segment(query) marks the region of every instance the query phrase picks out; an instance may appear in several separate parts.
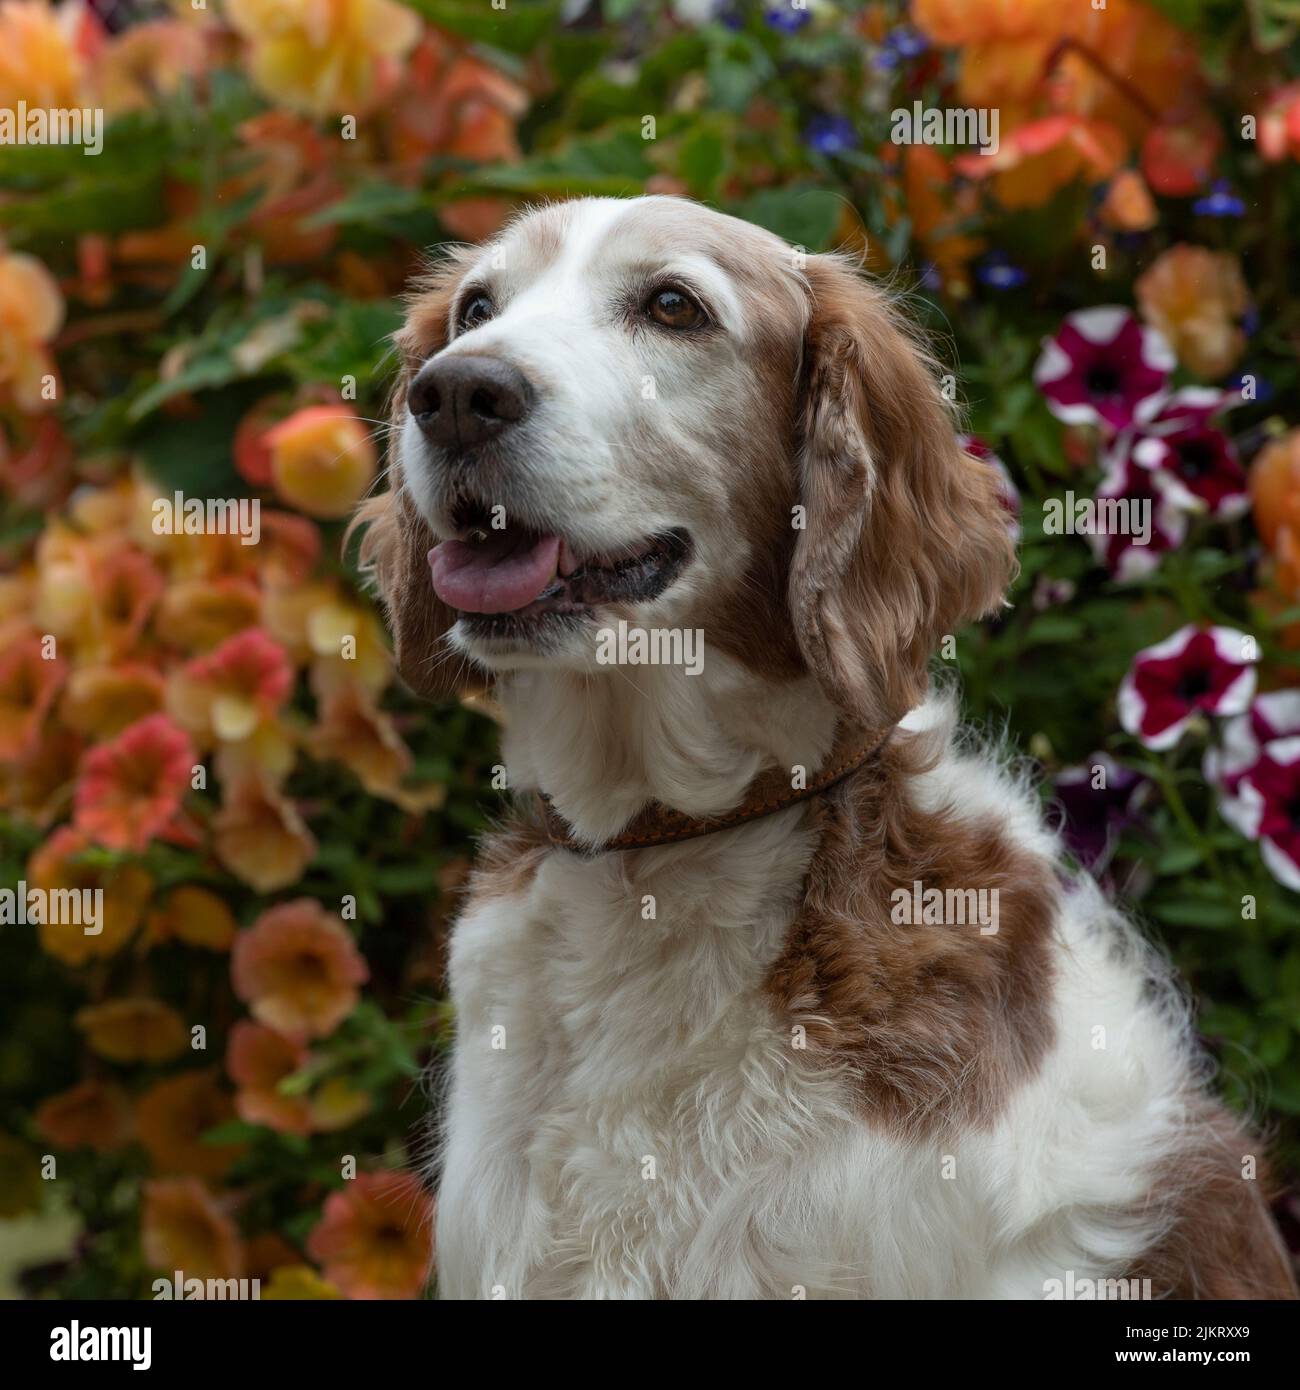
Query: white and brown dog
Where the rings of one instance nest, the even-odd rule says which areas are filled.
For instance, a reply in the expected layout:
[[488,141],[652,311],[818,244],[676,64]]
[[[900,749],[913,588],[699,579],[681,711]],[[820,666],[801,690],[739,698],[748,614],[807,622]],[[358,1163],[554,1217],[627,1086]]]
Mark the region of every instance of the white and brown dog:
[[[1090,882],[1068,872],[1031,786],[957,733],[952,702],[929,691],[926,663],[943,635],[999,606],[1015,561],[993,471],[961,452],[927,359],[881,292],[839,257],[799,255],[773,235],[681,199],[572,201],[529,212],[487,246],[456,252],[418,289],[399,343],[405,359],[388,492],[364,508],[364,553],[389,610],[402,675],[422,694],[447,694],[470,667],[495,676],[510,786],[537,801],[485,844],[449,959],[457,1032],[442,1148],[437,1245],[442,1295],[555,1298],[1048,1297],[1084,1287],[1136,1296],[1291,1297],[1294,1278],[1261,1191],[1258,1143],[1211,1097],[1186,1010],[1163,967]],[[612,633],[704,635],[702,663],[607,662]],[[951,913],[952,903],[996,904],[995,914]]]

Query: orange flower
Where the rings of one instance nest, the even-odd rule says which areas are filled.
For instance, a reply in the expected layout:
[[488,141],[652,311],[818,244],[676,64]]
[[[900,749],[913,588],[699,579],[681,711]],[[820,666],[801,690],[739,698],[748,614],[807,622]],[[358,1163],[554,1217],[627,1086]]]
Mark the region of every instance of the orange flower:
[[79,660],[107,662],[138,655],[141,635],[163,588],[163,578],[145,554],[125,546],[114,536],[86,538],[57,524],[47,529],[36,546],[39,579],[37,618],[53,635],[73,641]]
[[316,854],[317,844],[295,806],[262,775],[247,770],[225,787],[223,804],[212,820],[213,844],[218,858],[237,878],[262,893],[271,893],[297,882]]
[[10,642],[0,652],[0,759],[13,759],[34,745],[46,716],[66,674],[66,664],[54,656],[47,660],[44,639],[33,631]]
[[8,391],[19,410],[33,414],[49,407],[54,398],[46,393],[43,378],[57,374],[48,346],[62,325],[65,307],[56,282],[39,259],[24,253],[6,251],[0,246],[0,391]]
[[71,1149],[87,1146],[100,1153],[110,1152],[122,1146],[130,1136],[132,1117],[128,1098],[120,1086],[91,1079],[83,1081],[45,1100],[35,1112],[34,1120],[41,1137],[58,1148]]
[[260,628],[248,628],[227,639],[212,652],[189,663],[173,677],[168,690],[168,705],[174,715],[186,728],[199,735],[230,741],[246,740],[262,722],[271,719],[286,701],[293,687],[293,672],[285,650]]
[[140,663],[125,662],[113,665],[86,666],[74,671],[69,678],[60,709],[61,718],[73,730],[95,739],[109,739],[160,709],[163,699],[163,680],[157,670]]
[[170,1277],[178,1269],[185,1278],[241,1278],[244,1273],[244,1252],[236,1227],[197,1177],[148,1180],[143,1187],[141,1238],[145,1263]]
[[237,940],[232,955],[232,978],[236,994],[247,1003],[256,1019],[291,1038],[322,1037],[332,1033],[357,1004],[359,986],[369,977],[366,963],[339,917],[328,912],[314,899],[302,898],[270,908]]
[[78,107],[83,105],[83,64],[76,43],[77,10],[70,6],[56,12],[42,0],[8,0],[0,9],[0,107],[15,108],[21,99],[31,107]]
[[350,1299],[409,1299],[418,1297],[429,1275],[432,1262],[432,1200],[416,1176],[408,1172],[359,1174],[341,1191],[333,1193],[325,1200],[322,1220],[308,1238],[308,1253],[322,1265],[325,1277],[339,1287]]
[[218,951],[229,950],[237,931],[235,920],[228,906],[215,893],[195,885],[181,885],[171,890],[163,905],[149,913],[147,939],[150,946],[175,940],[194,947]]
[[1056,0],[913,0],[911,12],[912,21],[939,45],[954,46],[996,38],[1013,38],[1035,35],[1064,33],[1069,22],[1068,15]]
[[1100,209],[1100,215],[1104,223],[1115,230],[1128,232],[1149,230],[1157,222],[1157,211],[1149,190],[1141,174],[1132,169],[1123,169],[1113,178]]
[[311,750],[318,759],[338,761],[351,770],[371,795],[384,797],[414,814],[439,807],[445,799],[445,788],[434,784],[417,790],[402,786],[414,760],[389,716],[376,705],[374,698],[358,685],[341,685],[327,692],[321,700],[320,722],[311,737]]
[[136,865],[122,864],[110,868],[96,867],[83,859],[92,846],[86,832],[64,825],[32,853],[27,868],[27,882],[49,894],[65,891],[103,891],[102,910],[98,934],[89,934],[66,914],[60,914],[60,923],[42,923],[37,930],[43,950],[70,965],[77,966],[92,958],[112,955],[130,939],[138,924],[152,889],[152,878]]
[[109,848],[142,851],[154,837],[167,828],[177,815],[191,779],[196,756],[189,738],[164,714],[154,714],[132,725],[110,742],[93,748],[84,757],[75,797],[74,825]]
[[1180,243],[1163,252],[1135,283],[1135,295],[1143,317],[1169,340],[1182,364],[1198,376],[1214,380],[1230,370],[1245,348],[1245,335],[1239,322],[1248,309],[1248,292],[1237,258],[1230,252],[1213,252],[1206,248]]
[[1215,160],[1222,145],[1222,133],[1212,118],[1203,116],[1193,120],[1159,125],[1150,130],[1143,141],[1141,160],[1142,170],[1155,192],[1165,196],[1190,197],[1208,184]]
[[305,1096],[285,1095],[279,1088],[280,1081],[303,1068],[309,1058],[306,1048],[268,1027],[242,1019],[234,1025],[229,1036],[226,1061],[227,1072],[237,1087],[235,1102],[240,1118],[251,1124],[260,1124],[280,1133],[306,1135],[311,1131],[310,1105]]
[[206,1132],[234,1118],[233,1105],[211,1071],[188,1071],[156,1083],[140,1099],[137,1106],[137,1133],[158,1172],[168,1174],[187,1174],[216,1180],[222,1176],[242,1151],[242,1145],[210,1145],[201,1141]]
[[366,113],[390,91],[398,75],[398,60],[413,48],[421,27],[415,13],[391,0],[229,0],[224,10],[233,27],[250,43],[250,68],[255,82],[273,101],[313,115]]
[[1047,201],[1058,190],[1081,176],[1094,183],[1110,178],[1118,169],[1124,156],[1124,138],[1112,125],[1071,115],[1054,115],[1031,121],[1003,139],[994,155],[968,154],[954,159],[954,167],[972,179],[995,175],[997,198],[1008,208],[1036,207]]
[[1290,533],[1292,544],[1300,540],[1300,428],[1264,446],[1251,465],[1249,484],[1256,524],[1262,538],[1271,549],[1277,550],[1285,533]]
[[266,433],[265,444],[270,451],[272,476],[277,493],[285,501],[313,517],[329,519],[349,515],[372,481],[377,463],[374,444],[366,426],[344,406],[309,406],[294,413]]
[[91,1048],[102,1056],[116,1062],[157,1062],[171,1059],[183,1052],[188,1041],[188,1033],[184,1022],[175,1010],[160,1001],[145,997],[114,1000],[81,1009],[73,1018],[77,1028],[84,1033]]
[[256,583],[241,577],[225,576],[213,579],[199,578],[174,583],[164,594],[157,618],[157,630],[165,634],[168,641],[189,651],[208,651],[239,632],[257,624],[262,600]]

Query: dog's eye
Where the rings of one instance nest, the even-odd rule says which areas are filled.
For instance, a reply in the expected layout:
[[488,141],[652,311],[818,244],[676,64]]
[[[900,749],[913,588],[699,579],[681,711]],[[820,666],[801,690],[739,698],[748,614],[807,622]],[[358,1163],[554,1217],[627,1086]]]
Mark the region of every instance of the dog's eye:
[[645,313],[659,324],[672,329],[690,329],[702,326],[708,318],[698,303],[683,292],[673,288],[664,288],[653,292],[646,304]]
[[458,331],[463,332],[476,328],[493,317],[494,307],[488,294],[480,293],[471,296],[460,309],[457,325]]

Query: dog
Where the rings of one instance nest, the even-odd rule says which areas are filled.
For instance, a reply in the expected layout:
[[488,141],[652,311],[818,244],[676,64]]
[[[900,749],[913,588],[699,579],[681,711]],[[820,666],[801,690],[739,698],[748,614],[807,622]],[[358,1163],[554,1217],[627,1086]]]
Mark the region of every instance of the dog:
[[[1294,1298],[1294,1274],[1265,1202],[1261,1143],[1213,1097],[1187,1009],[1166,968],[1091,881],[1069,868],[1028,777],[958,728],[952,694],[932,687],[928,663],[944,636],[1000,607],[1016,561],[995,471],[962,451],[932,361],[886,291],[839,254],[806,255],[768,232],[681,198],[581,199],[527,210],[485,246],[451,250],[416,288],[402,332],[387,491],[363,506],[361,560],[386,606],[401,677],[430,700],[490,679],[503,717],[503,761],[520,809],[484,842],[450,945],[449,982],[457,1021],[441,1137],[436,1245],[440,1296],[455,1298]],[[663,633],[704,643],[693,667],[681,652]]]

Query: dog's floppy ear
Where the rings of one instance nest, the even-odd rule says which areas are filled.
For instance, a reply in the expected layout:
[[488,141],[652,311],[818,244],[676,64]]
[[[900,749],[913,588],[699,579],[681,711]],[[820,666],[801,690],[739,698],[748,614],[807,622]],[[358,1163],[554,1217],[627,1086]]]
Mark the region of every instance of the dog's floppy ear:
[[798,497],[803,509],[791,564],[789,596],[796,639],[810,668],[834,702],[852,718],[875,725],[893,724],[926,696],[928,660],[944,635],[998,607],[1015,567],[1014,547],[994,468],[962,452],[928,357],[881,291],[841,257],[816,256],[805,265],[813,306],[805,345]]
[[429,699],[447,698],[486,682],[486,677],[446,644],[446,635],[457,617],[433,592],[427,554],[436,541],[404,486],[396,446],[404,422],[408,384],[422,363],[445,346],[449,336],[449,313],[456,289],[474,252],[468,248],[451,248],[440,263],[419,280],[409,301],[407,323],[394,338],[402,363],[392,402],[388,490],[363,501],[348,529],[364,528],[358,555],[361,570],[373,581],[384,606],[393,638],[397,670],[412,691]]

